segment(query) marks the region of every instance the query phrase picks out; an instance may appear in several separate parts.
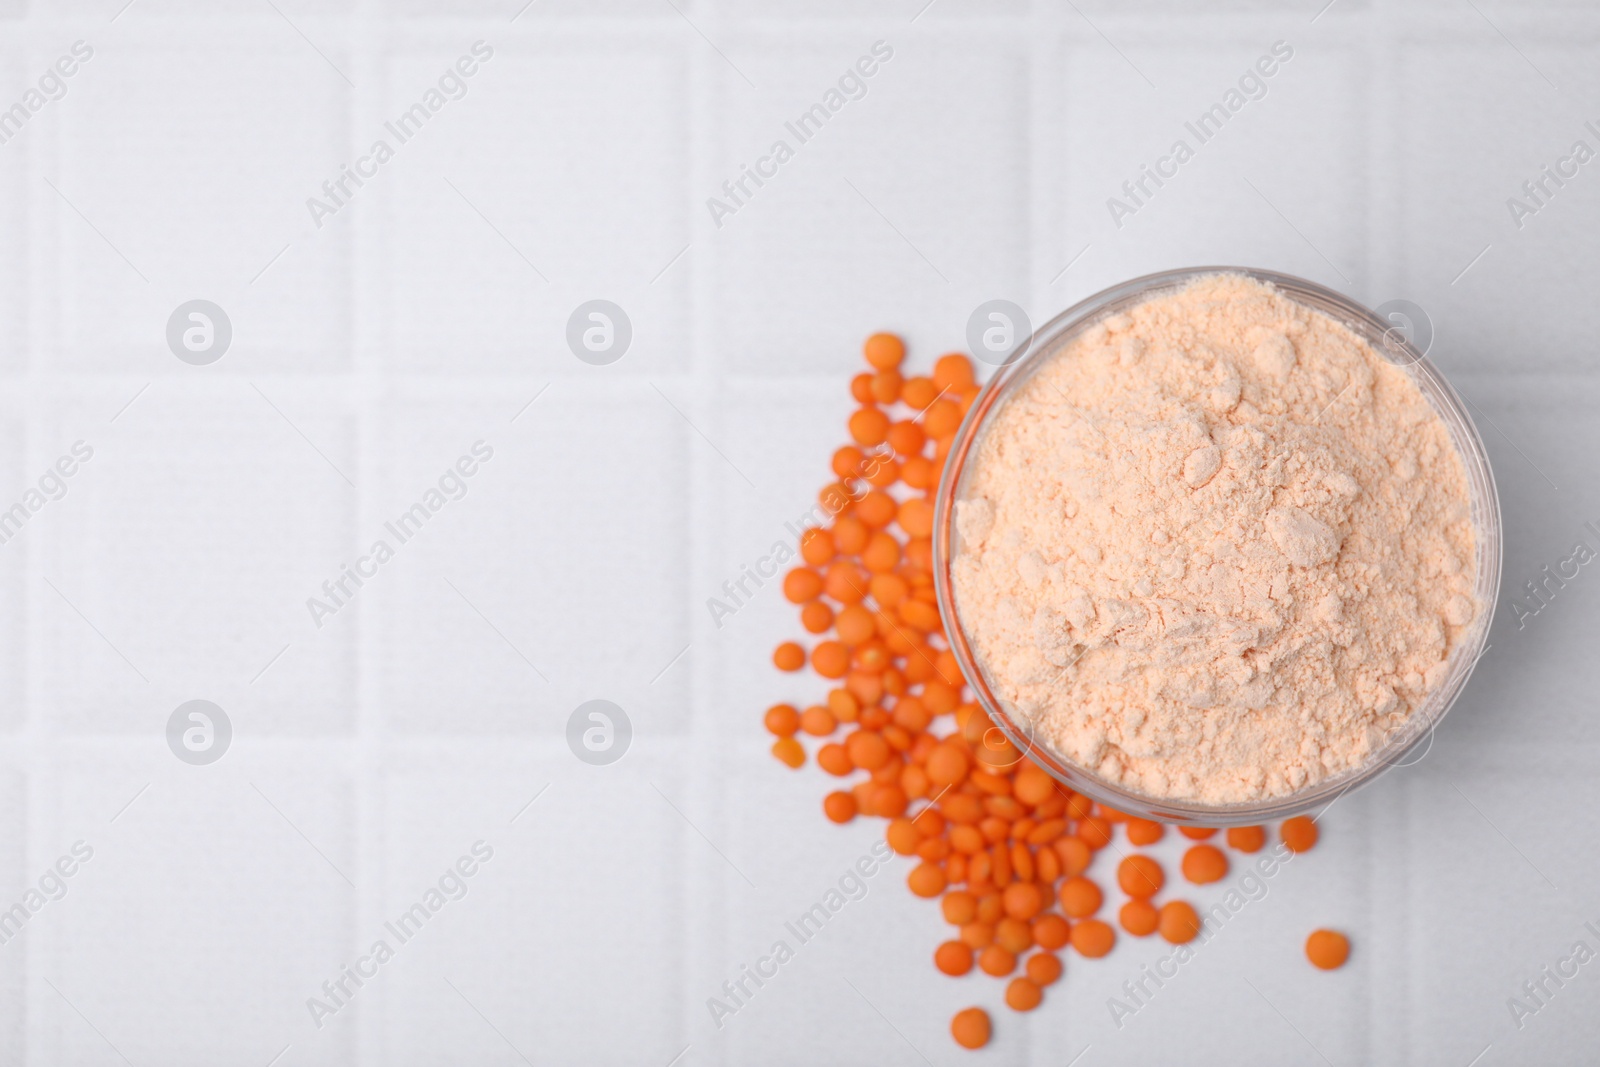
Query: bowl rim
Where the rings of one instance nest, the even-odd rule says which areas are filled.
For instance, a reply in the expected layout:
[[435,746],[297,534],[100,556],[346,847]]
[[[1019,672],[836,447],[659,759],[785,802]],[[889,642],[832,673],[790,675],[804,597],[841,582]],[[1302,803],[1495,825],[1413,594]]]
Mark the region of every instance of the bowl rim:
[[[1113,285],[1071,305],[1033,332],[983,386],[952,441],[936,492],[933,543],[935,590],[946,639],[968,684],[1000,735],[987,731],[983,743],[1010,758],[1004,742],[1072,789],[1121,812],[1165,822],[1215,826],[1246,825],[1307,813],[1377,779],[1391,767],[1409,765],[1426,755],[1434,730],[1453,706],[1485,651],[1497,603],[1503,559],[1503,533],[1498,492],[1484,442],[1462,399],[1433,362],[1390,322],[1360,303],[1319,283],[1277,271],[1235,266],[1197,266],[1147,274]],[[1365,763],[1293,792],[1260,800],[1216,805],[1139,793],[1110,782],[1054,753],[1045,743],[1034,741],[1032,724],[1012,711],[991,686],[956,610],[951,571],[955,557],[954,503],[966,484],[971,460],[990,416],[1059,349],[1093,324],[1164,292],[1175,291],[1202,277],[1235,273],[1267,284],[1289,299],[1339,321],[1412,378],[1446,426],[1464,468],[1474,529],[1475,593],[1480,608],[1470,630],[1451,652],[1447,677]]]

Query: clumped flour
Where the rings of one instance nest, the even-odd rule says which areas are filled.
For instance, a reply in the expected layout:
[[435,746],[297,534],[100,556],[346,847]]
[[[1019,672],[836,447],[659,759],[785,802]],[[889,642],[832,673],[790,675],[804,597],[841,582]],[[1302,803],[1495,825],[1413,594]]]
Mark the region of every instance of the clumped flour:
[[1098,324],[1044,365],[993,415],[977,448],[967,497],[955,507],[960,545],[953,572],[957,609],[999,691],[1063,757],[1127,788],[1158,797],[1222,804],[1284,795],[1361,764],[1443,679],[1449,655],[1479,611],[1473,596],[1475,548],[1464,469],[1443,423],[1411,379],[1346,327],[1250,278],[1224,274],[1204,277]]

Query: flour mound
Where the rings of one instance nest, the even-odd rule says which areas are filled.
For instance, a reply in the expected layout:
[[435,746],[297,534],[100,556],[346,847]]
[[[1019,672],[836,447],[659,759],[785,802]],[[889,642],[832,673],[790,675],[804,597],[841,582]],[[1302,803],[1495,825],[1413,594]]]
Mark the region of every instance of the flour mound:
[[999,692],[1061,756],[1119,785],[1153,796],[1221,804],[1285,795],[1362,764],[1444,678],[1448,658],[1481,610],[1473,597],[1475,548],[1464,468],[1442,421],[1410,378],[1342,324],[1242,275],[1214,275],[1110,317],[1052,356],[992,417],[976,450],[967,498],[955,505],[959,547],[952,574],[958,613]]

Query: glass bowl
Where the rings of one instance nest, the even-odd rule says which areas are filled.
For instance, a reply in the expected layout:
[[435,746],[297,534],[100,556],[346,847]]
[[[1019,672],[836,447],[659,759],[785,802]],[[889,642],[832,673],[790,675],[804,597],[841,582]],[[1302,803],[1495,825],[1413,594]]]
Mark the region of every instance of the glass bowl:
[[[998,369],[975,401],[953,441],[937,493],[933,539],[936,592],[945,632],[965,678],[1001,735],[1035,763],[1075,791],[1122,812],[1158,821],[1209,826],[1250,825],[1315,810],[1415,755],[1460,694],[1484,650],[1493,616],[1502,569],[1502,530],[1497,490],[1483,442],[1461,399],[1437,369],[1391,322],[1333,290],[1300,278],[1269,271],[1234,267],[1198,267],[1146,275],[1109,288],[1067,309],[1038,330],[1010,361]],[[1028,720],[1000,696],[962,624],[952,588],[951,565],[960,551],[953,504],[965,496],[973,457],[990,419],[1034,372],[1091,325],[1148,299],[1178,290],[1196,278],[1219,273],[1239,274],[1271,285],[1288,298],[1338,320],[1368,342],[1378,354],[1406,370],[1443,421],[1464,466],[1475,534],[1475,597],[1480,608],[1471,629],[1452,652],[1446,678],[1364,764],[1285,795],[1254,801],[1219,805],[1147,795],[1110,782],[1054,752],[1046,742],[1034,740]],[[991,730],[988,744],[1004,747]]]

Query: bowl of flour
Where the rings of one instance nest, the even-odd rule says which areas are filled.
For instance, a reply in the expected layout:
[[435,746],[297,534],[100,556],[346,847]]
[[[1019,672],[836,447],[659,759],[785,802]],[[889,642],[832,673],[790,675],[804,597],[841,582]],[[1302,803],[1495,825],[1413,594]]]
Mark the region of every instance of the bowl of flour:
[[1484,446],[1461,400],[1433,365],[1394,324],[1331,290],[1289,275],[1235,268],[1198,268],[1142,277],[1092,297],[1054,319],[988,383],[952,446],[938,497],[934,548],[939,602],[953,650],[994,724],[1027,756],[1073,788],[1122,811],[1168,820],[1238,825],[1310,810],[1416,754],[1462,689],[1485,646],[1500,577],[1501,531],[1497,494]]

